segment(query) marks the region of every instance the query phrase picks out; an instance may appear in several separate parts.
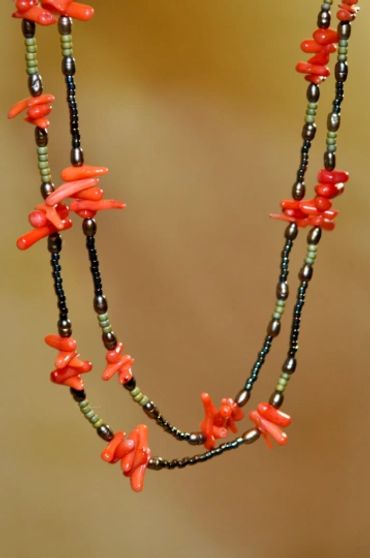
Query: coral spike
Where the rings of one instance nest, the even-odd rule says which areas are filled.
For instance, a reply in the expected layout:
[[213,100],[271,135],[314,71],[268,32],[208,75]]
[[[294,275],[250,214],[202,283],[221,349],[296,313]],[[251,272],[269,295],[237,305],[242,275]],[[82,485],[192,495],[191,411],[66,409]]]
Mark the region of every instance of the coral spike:
[[49,12],[38,5],[38,0],[17,0],[16,5],[18,11],[12,14],[13,17],[27,19],[34,22],[45,26],[50,25],[56,23],[55,17]]
[[102,189],[97,187],[92,187],[71,196],[72,197],[78,197],[80,201],[81,200],[96,201],[100,201],[103,197],[104,193]]
[[61,185],[51,194],[46,198],[45,202],[48,206],[52,206],[77,193],[82,190],[97,186],[99,179],[95,178],[88,178],[65,183]]
[[200,427],[205,439],[205,447],[208,449],[213,449],[215,445],[216,440],[227,436],[228,429],[237,433],[237,428],[235,422],[241,420],[245,416],[243,412],[233,399],[229,398],[223,398],[221,402],[220,411],[215,407],[209,394],[207,393],[201,393],[201,399],[203,404],[205,415]]
[[51,11],[59,14],[68,16],[81,21],[88,21],[92,18],[94,14],[94,10],[91,6],[77,2],[69,0],[42,0],[43,7]]
[[67,182],[81,179],[86,178],[90,178],[99,177],[105,175],[109,173],[109,169],[106,167],[83,165],[79,167],[75,167],[71,166],[66,168],[61,172],[61,176],[62,180]]
[[96,212],[101,210],[118,209],[123,209],[126,207],[126,203],[115,200],[105,200],[103,199],[99,201],[88,201],[90,200],[83,201],[77,200],[71,202],[71,211],[72,211],[78,214],[82,211],[86,210]]

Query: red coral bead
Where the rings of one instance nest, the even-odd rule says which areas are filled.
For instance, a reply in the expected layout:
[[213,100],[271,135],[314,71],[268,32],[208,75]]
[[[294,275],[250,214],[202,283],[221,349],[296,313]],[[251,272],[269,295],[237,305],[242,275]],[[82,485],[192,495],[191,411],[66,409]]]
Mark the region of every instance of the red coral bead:
[[349,173],[346,171],[334,170],[330,171],[325,169],[321,169],[318,175],[318,181],[321,183],[330,183],[334,184],[339,183],[344,183],[348,181],[349,179]]
[[321,45],[327,45],[329,44],[338,42],[339,38],[339,36],[336,30],[328,28],[329,29],[319,28],[313,34],[314,39]]

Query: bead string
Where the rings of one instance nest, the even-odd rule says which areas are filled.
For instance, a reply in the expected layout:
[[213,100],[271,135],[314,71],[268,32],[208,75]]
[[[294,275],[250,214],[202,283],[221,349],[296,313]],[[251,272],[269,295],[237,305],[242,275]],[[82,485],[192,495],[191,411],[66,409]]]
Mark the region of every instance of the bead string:
[[[104,293],[95,238],[97,227],[95,217],[97,211],[125,207],[122,202],[104,199],[104,192],[99,187],[100,178],[108,172],[106,168],[85,165],[81,142],[75,80],[76,66],[73,54],[72,19],[88,21],[95,13],[90,6],[69,0],[15,0],[17,11],[12,15],[22,19],[22,30],[25,40],[28,86],[31,96],[16,104],[8,113],[11,118],[26,110],[27,121],[34,125],[38,165],[41,178],[41,192],[44,199],[28,217],[33,229],[17,240],[18,249],[27,249],[39,240],[46,237],[59,313],[58,335],[48,335],[44,341],[58,352],[51,381],[68,387],[81,412],[108,445],[102,453],[102,459],[111,463],[120,462],[123,473],[130,478],[132,489],[141,491],[146,468],[155,470],[181,468],[204,461],[245,444],[251,444],[262,435],[269,446],[272,440],[283,446],[288,440],[284,429],[291,423],[290,417],[279,410],[284,398],[284,392],[297,364],[296,359],[302,313],[308,287],[311,280],[322,230],[332,230],[337,212],[331,209],[331,199],[342,192],[349,173],[336,170],[336,145],[344,93],[344,83],[348,76],[347,56],[351,25],[358,12],[357,0],[343,0],[337,13],[339,21],[337,32],[330,28],[332,1],[322,2],[313,38],[301,43],[302,52],[314,54],[307,62],[299,62],[296,67],[309,83],[306,94],[307,100],[299,165],[292,191],[292,200],[281,201],[282,214],[271,216],[289,222],[284,234],[285,238],[281,259],[275,306],[260,350],[242,389],[235,398],[225,398],[217,409],[208,393],[201,396],[205,413],[200,432],[184,432],[165,419],[155,404],[137,385],[132,372],[133,358],[124,352],[123,345],[117,340],[109,318],[107,300]],[[114,432],[95,412],[87,399],[81,374],[90,372],[92,363],[80,359],[72,331],[61,272],[60,255],[62,248],[61,232],[71,227],[70,211],[81,217],[94,290],[94,306],[106,351],[107,364],[102,379],[108,380],[118,373],[120,382],[130,395],[159,426],[178,440],[195,445],[204,444],[207,451],[193,456],[170,460],[152,456],[147,443],[147,426],[138,424],[128,436],[123,432]],[[65,79],[70,121],[71,145],[71,166],[62,171],[63,184],[55,189],[48,160],[48,117],[55,96],[43,93],[42,80],[38,69],[35,24],[50,25],[58,22],[62,59],[61,67]],[[275,338],[280,333],[281,321],[289,294],[288,280],[290,255],[299,228],[311,226],[307,239],[307,252],[301,269],[291,325],[288,353],[275,389],[268,403],[261,403],[248,414],[255,426],[231,441],[217,445],[218,440],[237,430],[236,423],[243,418],[242,408],[246,404]],[[320,95],[320,85],[330,74],[327,62],[339,43],[335,71],[335,95],[327,121],[326,148],[324,155],[324,169],[319,172],[315,199],[304,200],[306,188],[304,180],[309,160],[309,152],[316,133],[315,119]],[[64,204],[66,198],[71,198],[70,207]]]

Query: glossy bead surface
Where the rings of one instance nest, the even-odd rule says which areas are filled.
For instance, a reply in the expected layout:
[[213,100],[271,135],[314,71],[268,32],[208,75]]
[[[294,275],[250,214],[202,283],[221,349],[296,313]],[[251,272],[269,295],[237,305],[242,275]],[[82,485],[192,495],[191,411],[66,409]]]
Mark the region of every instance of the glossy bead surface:
[[235,398],[235,400],[236,404],[240,407],[242,407],[246,405],[250,398],[250,393],[248,390],[244,389],[242,389],[237,395]]

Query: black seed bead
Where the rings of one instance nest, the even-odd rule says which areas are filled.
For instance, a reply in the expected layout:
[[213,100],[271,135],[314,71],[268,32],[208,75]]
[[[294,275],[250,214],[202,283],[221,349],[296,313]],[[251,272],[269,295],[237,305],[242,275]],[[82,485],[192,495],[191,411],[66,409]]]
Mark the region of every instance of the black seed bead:
[[108,309],[108,305],[106,299],[104,295],[97,295],[99,296],[95,296],[93,304],[94,304],[94,308],[97,314],[102,314],[106,313]]
[[306,96],[308,101],[311,102],[318,102],[320,97],[320,89],[318,85],[312,83],[308,86]]
[[313,273],[313,268],[311,264],[306,263],[301,269],[299,273],[299,279],[303,281],[310,281],[312,277]]
[[329,113],[327,119],[327,126],[328,130],[334,132],[338,131],[338,130],[340,126],[340,114],[336,113]]
[[285,362],[282,368],[282,371],[286,373],[291,374],[296,370],[296,365],[297,363],[295,358],[293,357],[288,357]]
[[276,290],[276,294],[277,298],[283,300],[287,300],[287,299],[289,295],[289,287],[287,282],[279,282],[277,285]]
[[46,183],[42,183],[40,187],[40,191],[43,198],[46,199],[54,190],[54,186],[53,184],[49,182],[44,182]]
[[104,424],[97,428],[97,434],[105,441],[109,442],[114,438],[114,434],[108,425]]
[[316,132],[316,124],[314,123],[305,123],[302,130],[302,137],[303,139],[307,139],[311,141],[315,138]]
[[67,318],[63,319],[58,320],[58,329],[60,336],[65,337],[70,337],[72,333],[72,328],[70,320]]
[[35,127],[35,139],[37,146],[42,147],[47,146],[48,142],[48,134],[46,130],[39,127]]
[[349,39],[351,35],[351,24],[348,22],[340,22],[338,26],[338,34],[339,32],[340,39]]
[[29,75],[28,80],[28,87],[30,94],[34,97],[40,96],[43,92],[43,88],[42,79],[40,75],[41,74],[35,73],[37,74],[33,74]]
[[331,152],[325,152],[324,157],[324,165],[326,170],[334,170],[336,166],[336,158],[335,153]]
[[136,386],[136,381],[134,377],[132,377],[129,381],[123,384],[122,384],[124,388],[130,391],[134,390]]
[[234,400],[239,407],[242,407],[246,405],[250,398],[250,394],[246,389],[242,389],[236,396]]
[[270,336],[274,337],[278,336],[280,332],[281,326],[280,320],[274,319],[272,319],[269,324],[267,328],[267,332]]
[[335,66],[335,77],[337,81],[346,81],[346,80],[348,76],[348,66],[346,62],[344,61],[338,61]]
[[330,12],[326,10],[321,10],[318,16],[317,21],[317,27],[322,28],[326,29],[330,26],[331,18]]
[[117,345],[117,339],[114,333],[112,332],[104,332],[102,336],[102,338],[104,345],[106,349],[111,350],[115,349]]
[[59,18],[58,25],[58,30],[61,35],[67,35],[71,34],[72,30],[72,20],[70,17],[66,16],[62,16]]
[[82,166],[84,162],[84,159],[83,152],[82,148],[78,146],[71,149],[71,164],[74,166]]
[[84,390],[79,390],[72,388],[70,388],[70,392],[73,398],[76,402],[81,402],[85,400],[86,398],[86,394]]
[[297,236],[298,232],[298,226],[295,224],[297,223],[290,223],[287,227],[285,231],[285,238],[290,240],[294,240]]
[[260,432],[257,428],[253,428],[243,433],[242,438],[244,443],[249,444],[251,444],[258,440],[260,436]]
[[321,228],[317,227],[313,227],[309,232],[307,236],[307,243],[317,245],[320,241],[322,234]]
[[275,391],[271,396],[269,400],[269,403],[276,408],[280,408],[280,407],[283,403],[284,399],[284,395],[280,392],[279,391]]
[[57,233],[54,233],[48,236],[48,249],[50,253],[55,254],[59,253],[61,251],[62,247],[62,240],[61,236]]
[[62,60],[62,73],[66,76],[72,76],[75,74],[76,70],[75,64],[75,60],[73,56],[64,56]]
[[25,38],[31,38],[35,36],[36,24],[32,21],[27,19],[23,19],[22,22],[22,32]]

